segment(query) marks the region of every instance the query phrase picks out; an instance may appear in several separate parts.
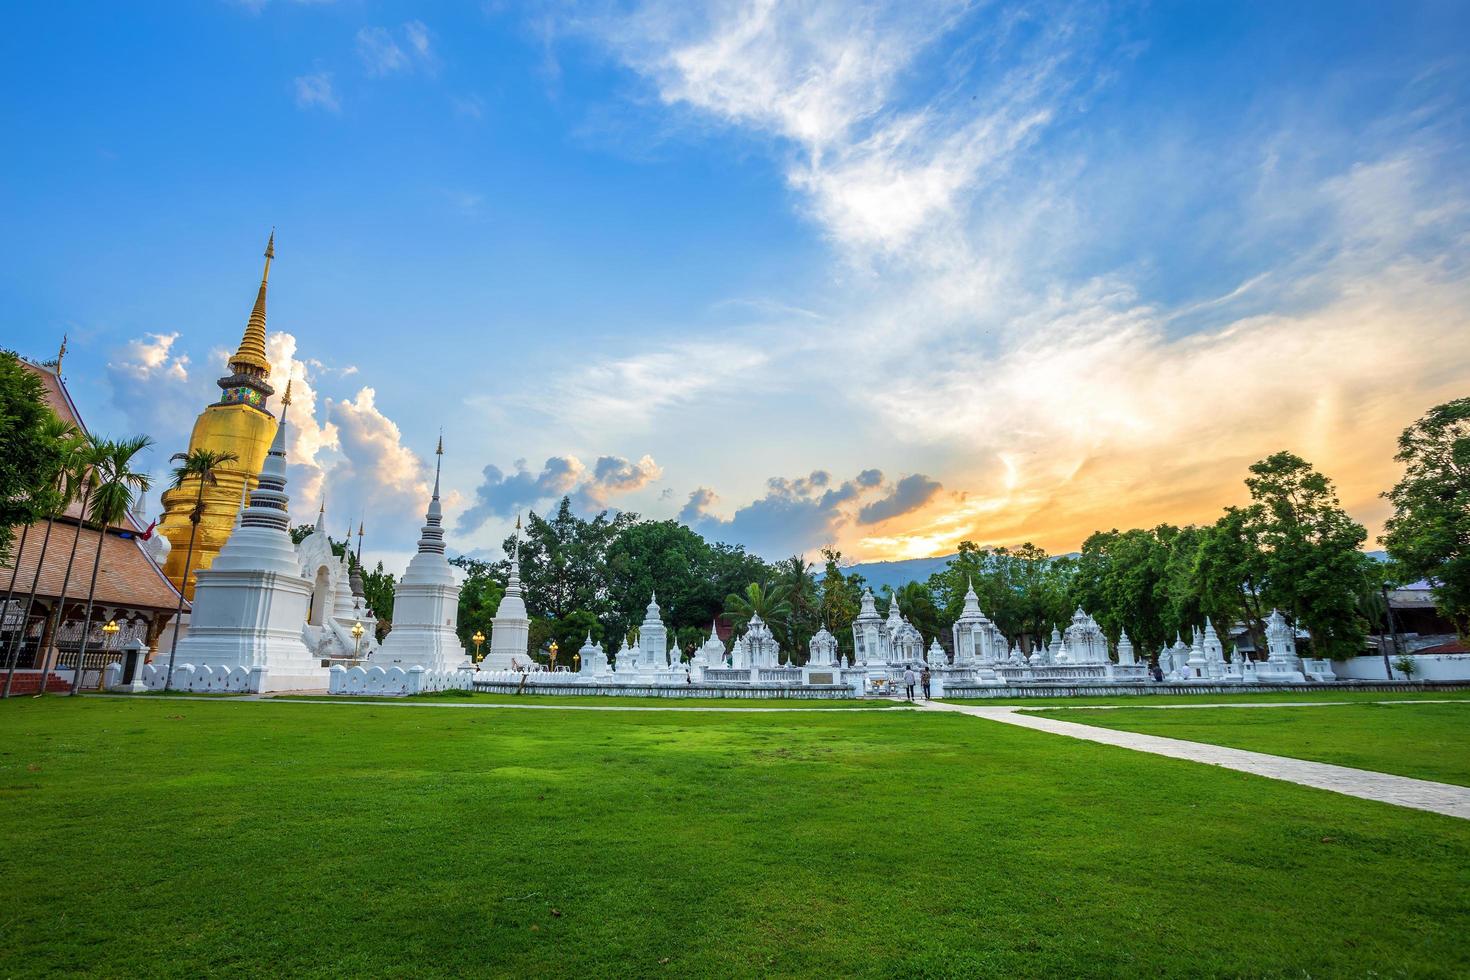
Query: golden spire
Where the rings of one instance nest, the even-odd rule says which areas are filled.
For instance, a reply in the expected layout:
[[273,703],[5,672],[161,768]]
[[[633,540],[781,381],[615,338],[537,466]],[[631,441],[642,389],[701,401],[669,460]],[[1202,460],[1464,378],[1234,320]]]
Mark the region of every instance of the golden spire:
[[287,405],[291,404],[291,393],[292,383],[291,379],[288,379],[288,383],[283,397],[282,404]]
[[240,374],[255,374],[266,378],[270,372],[270,365],[266,355],[266,297],[270,263],[274,256],[273,242],[274,234],[272,230],[265,253],[265,265],[256,300],[238,350],[229,361],[230,368]]

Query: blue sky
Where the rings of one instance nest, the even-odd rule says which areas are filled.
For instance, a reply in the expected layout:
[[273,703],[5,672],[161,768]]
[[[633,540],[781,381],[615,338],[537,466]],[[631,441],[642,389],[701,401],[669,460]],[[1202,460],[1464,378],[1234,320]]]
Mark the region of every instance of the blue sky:
[[1297,450],[1339,481],[1346,504],[1371,526],[1381,521],[1395,432],[1470,378],[1466,91],[1470,8],[1456,3],[1152,4],[775,3],[455,4],[198,0],[190,3],[20,5],[0,46],[7,152],[2,163],[4,342],[39,358],[70,333],[67,375],[94,429],[154,435],[158,468],[181,444],[245,324],[269,228],[278,229],[270,299],[273,358],[306,392],[292,458],[296,516],[364,514],[382,556],[398,561],[415,539],[433,440],[444,426],[452,544],[493,551],[518,509],[543,508],[566,491],[586,510],[607,506],[672,517],[775,557],[832,543],[863,559],[946,553],[961,539],[1073,549],[1094,528],[1206,520],[1241,497],[1244,466],[1278,448]]

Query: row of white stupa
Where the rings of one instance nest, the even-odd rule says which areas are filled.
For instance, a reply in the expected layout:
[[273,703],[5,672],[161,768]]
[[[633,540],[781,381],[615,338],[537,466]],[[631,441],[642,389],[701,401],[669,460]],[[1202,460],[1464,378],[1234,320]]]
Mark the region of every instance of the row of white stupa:
[[[134,685],[147,689],[262,692],[327,687],[335,693],[369,691],[399,693],[468,688],[476,681],[510,680],[535,667],[528,655],[529,623],[518,575],[518,538],[507,591],[493,620],[490,649],[477,671],[456,635],[459,583],[445,556],[439,488],[442,441],[436,449],[436,479],[416,553],[396,587],[391,631],[380,647],[372,638],[374,622],[346,558],[332,554],[322,508],[315,531],[295,547],[289,537],[284,411],[256,489],[242,505],[237,526],[211,568],[198,572],[192,614],[174,656],[145,665]],[[714,630],[688,663],[673,649],[655,597],[649,603],[636,647],[625,644],[613,661],[589,638],[569,679],[597,684],[836,684],[866,691],[868,683],[926,663],[922,633],[904,618],[895,598],[885,619],[878,614],[871,590],[865,590],[852,630],[856,656],[842,663],[836,638],[824,627],[811,640],[806,665],[785,664],[770,628],[756,615],[728,654]],[[1119,639],[1115,664],[1100,626],[1079,609],[1064,634],[1054,629],[1050,644],[1025,657],[982,612],[972,587],[952,631],[955,656],[952,664],[936,637],[927,652],[927,665],[950,684],[1134,681],[1146,677],[1125,632]],[[1159,655],[1173,679],[1302,681],[1293,632],[1275,612],[1267,629],[1272,659],[1258,667],[1234,655],[1228,663],[1211,623],[1189,648],[1180,641]],[[368,666],[322,665],[350,656]]]
[[[952,628],[953,660],[935,637],[926,652],[921,632],[903,617],[896,598],[891,602],[886,620],[877,611],[872,590],[865,590],[852,630],[856,657],[841,658],[836,638],[823,627],[812,637],[806,662],[802,666],[783,656],[768,625],[757,614],[727,652],[713,627],[706,642],[685,663],[676,649],[670,649],[656,600],[649,603],[636,647],[626,642],[611,661],[606,650],[589,636],[579,652],[574,671],[560,681],[597,684],[838,684],[866,692],[874,679],[893,680],[907,667],[928,667],[940,686],[993,686],[1006,684],[1139,682],[1148,678],[1148,665],[1137,660],[1131,640],[1123,630],[1113,657],[1104,630],[1079,608],[1065,632],[1054,629],[1049,643],[1026,655],[983,614],[972,586],[967,591],[961,615]],[[1293,630],[1275,610],[1266,624],[1270,659],[1257,665],[1233,650],[1228,661],[1213,625],[1207,618],[1203,632],[1196,629],[1190,647],[1180,641],[1160,651],[1159,664],[1168,681],[1304,682]],[[1327,674],[1314,679],[1332,680],[1327,664],[1313,664]]]

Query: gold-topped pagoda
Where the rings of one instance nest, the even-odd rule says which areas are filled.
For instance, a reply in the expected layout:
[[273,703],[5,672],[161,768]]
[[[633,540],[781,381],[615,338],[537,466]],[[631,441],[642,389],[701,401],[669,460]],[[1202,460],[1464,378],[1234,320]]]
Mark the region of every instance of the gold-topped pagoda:
[[217,381],[223,393],[219,401],[206,407],[195,423],[187,449],[191,452],[200,449],[233,453],[237,459],[215,470],[216,482],[204,487],[202,513],[189,564],[190,582],[183,583],[191,526],[190,518],[199,489],[197,477],[161,494],[164,512],[159,528],[172,546],[163,570],[170,580],[192,599],[195,572],[210,566],[233,530],[238,503],[247,488],[253,489],[277,428],[277,421],[266,405],[274,390],[268,381],[271,368],[266,355],[266,301],[269,272],[274,253],[272,232],[266,248],[263,277],[239,347],[228,363],[230,374]]

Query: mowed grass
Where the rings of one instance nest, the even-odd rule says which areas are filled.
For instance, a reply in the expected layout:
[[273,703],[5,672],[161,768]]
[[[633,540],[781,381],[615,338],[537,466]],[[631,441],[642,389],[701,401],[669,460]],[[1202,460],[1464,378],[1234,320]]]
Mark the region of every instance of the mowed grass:
[[1181,974],[1463,976],[1470,970],[1470,822],[949,714],[851,711],[708,713],[467,710],[267,702],[25,698],[0,705],[0,974],[546,975],[1097,976]]
[[1056,712],[1054,717],[1095,726],[1208,743],[1419,778],[1470,786],[1470,703],[1459,701],[1452,703],[1370,703],[1298,707],[1069,710]]
[[453,691],[445,691],[406,696],[338,695],[274,695],[273,700],[398,702],[403,703],[438,702],[531,706],[584,707],[627,707],[747,709],[824,709],[847,708],[868,709],[907,706],[907,702],[880,699],[714,698],[572,695],[509,694]]

